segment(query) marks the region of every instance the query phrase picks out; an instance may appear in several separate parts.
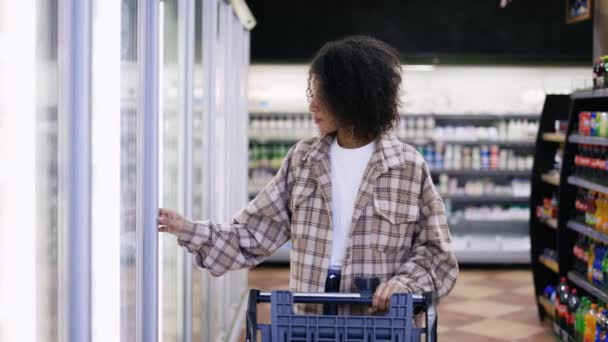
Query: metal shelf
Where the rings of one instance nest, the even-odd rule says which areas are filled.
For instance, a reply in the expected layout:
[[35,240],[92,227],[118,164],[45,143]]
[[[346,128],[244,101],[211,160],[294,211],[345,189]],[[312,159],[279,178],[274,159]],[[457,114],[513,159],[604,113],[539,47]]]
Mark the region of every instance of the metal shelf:
[[608,195],[608,187],[603,185],[598,184],[592,181],[587,180],[576,176],[572,176],[568,177],[568,183],[572,185],[603,193]]
[[447,174],[455,176],[477,176],[482,177],[501,176],[506,177],[510,176],[517,177],[521,177],[530,176],[532,170],[463,170],[441,169],[431,169],[431,174]]
[[442,197],[445,200],[450,200],[455,202],[470,203],[481,203],[485,202],[500,203],[529,203],[529,196],[495,196],[485,195],[479,196],[469,195],[471,196],[463,195],[446,195]]
[[549,219],[547,220],[538,218],[540,219],[538,220],[547,226],[553,229],[558,229],[558,224],[557,219]]
[[543,141],[551,142],[564,143],[565,143],[566,139],[566,135],[563,133],[543,133],[543,137],[542,135]]
[[594,137],[586,136],[575,134],[576,135],[571,135],[568,139],[569,142],[579,144],[583,144],[601,146],[608,146],[608,138],[598,137]]
[[[519,119],[538,120],[540,119],[540,115],[536,113],[514,114],[486,114],[482,113],[478,114],[441,114],[419,113],[407,113],[409,114],[400,113],[400,118],[433,118],[440,121],[491,121],[500,120]],[[300,117],[304,116],[308,117],[312,115],[307,112],[273,112],[269,111],[267,112],[261,111],[255,112],[249,112],[249,117]]]
[[249,140],[250,143],[259,144],[267,144],[288,145],[294,145],[301,140],[306,138],[299,139],[293,138],[268,138],[250,137]]
[[546,183],[560,187],[560,179],[558,176],[547,174],[542,174],[541,177],[542,180]]
[[541,255],[538,261],[546,267],[556,273],[559,274],[559,266],[557,261],[546,258],[545,257]]
[[608,89],[596,89],[594,90],[590,89],[588,90],[587,90],[575,92],[571,95],[571,98],[576,99],[592,99],[608,97]]
[[[531,140],[517,140],[509,141],[487,140],[437,140],[430,138],[414,138],[410,139],[406,138],[398,138],[403,142],[413,146],[423,146],[437,143],[459,145],[497,145],[507,147],[535,147],[535,141]],[[272,144],[293,145],[305,138],[300,139],[290,138],[270,138],[250,137],[249,139],[250,143],[261,144]]]
[[578,274],[572,271],[568,272],[568,279],[575,284],[604,303],[608,302],[608,295],[605,291],[589,282],[584,278]]
[[433,143],[451,144],[458,145],[497,145],[507,147],[535,147],[535,141],[531,140],[514,140],[510,141],[506,140],[432,140]]
[[605,244],[608,244],[608,235],[598,231],[584,224],[571,220],[567,222],[567,227],[572,230]]
[[530,250],[512,251],[485,251],[463,250],[454,250],[454,253],[459,263],[489,264],[530,264]]
[[[431,115],[427,115],[427,117],[432,117],[436,120],[447,121],[455,120],[456,121],[491,121],[500,120],[519,119],[540,120],[540,114],[506,114],[502,115],[492,114],[460,114],[456,115],[448,114],[433,114]],[[407,117],[410,115],[403,115],[403,113],[401,117]]]
[[555,318],[555,308],[553,304],[548,299],[543,296],[538,296],[538,301],[539,303],[543,308],[546,314],[547,314],[553,318]]
[[[530,264],[530,250],[504,251],[486,251],[464,250],[455,250],[454,252],[459,263],[490,264]],[[286,243],[286,245],[278,249],[271,257],[267,258],[264,262],[271,263],[285,263],[290,261],[290,245]]]

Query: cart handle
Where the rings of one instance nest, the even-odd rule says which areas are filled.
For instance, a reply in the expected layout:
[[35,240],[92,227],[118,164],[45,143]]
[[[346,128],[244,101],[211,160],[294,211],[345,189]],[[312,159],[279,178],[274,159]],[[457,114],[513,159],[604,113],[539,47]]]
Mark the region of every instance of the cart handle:
[[[373,296],[359,293],[292,293],[294,303],[321,304],[329,303],[334,304],[358,304],[367,305],[372,304]],[[271,292],[258,292],[256,295],[256,303],[266,303],[270,302]],[[425,296],[418,294],[410,294],[415,302],[414,304],[419,304],[421,305],[425,304]]]

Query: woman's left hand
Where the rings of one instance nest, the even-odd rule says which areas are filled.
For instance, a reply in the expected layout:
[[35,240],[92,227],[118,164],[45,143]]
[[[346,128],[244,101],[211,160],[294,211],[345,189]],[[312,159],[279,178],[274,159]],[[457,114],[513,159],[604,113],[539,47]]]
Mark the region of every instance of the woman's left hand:
[[375,313],[379,311],[387,311],[390,305],[390,301],[393,294],[400,293],[410,293],[409,289],[398,281],[394,280],[390,280],[387,282],[381,283],[377,288],[374,294],[372,304],[368,311],[371,314]]

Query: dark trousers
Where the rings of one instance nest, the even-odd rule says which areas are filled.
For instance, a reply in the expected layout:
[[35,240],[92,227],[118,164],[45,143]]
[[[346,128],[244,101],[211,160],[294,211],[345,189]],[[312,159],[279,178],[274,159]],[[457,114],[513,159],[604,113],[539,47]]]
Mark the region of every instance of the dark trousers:
[[[336,293],[340,292],[341,270],[332,270],[330,269],[327,275],[325,287],[325,293]],[[323,315],[337,315],[337,304],[323,304]]]

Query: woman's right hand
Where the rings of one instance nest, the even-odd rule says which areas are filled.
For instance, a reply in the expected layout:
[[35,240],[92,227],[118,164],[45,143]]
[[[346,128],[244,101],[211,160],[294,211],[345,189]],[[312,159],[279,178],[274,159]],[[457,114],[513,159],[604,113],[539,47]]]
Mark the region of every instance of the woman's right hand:
[[165,232],[169,233],[178,237],[184,229],[186,222],[185,218],[177,212],[173,210],[164,208],[160,208],[159,210],[157,222],[159,232]]

